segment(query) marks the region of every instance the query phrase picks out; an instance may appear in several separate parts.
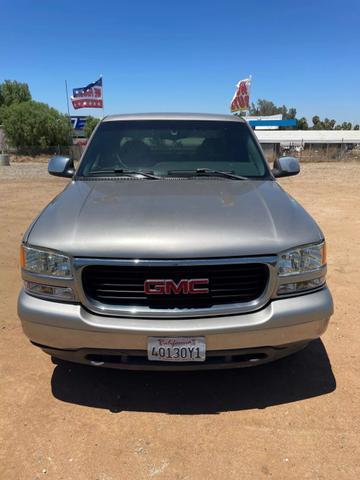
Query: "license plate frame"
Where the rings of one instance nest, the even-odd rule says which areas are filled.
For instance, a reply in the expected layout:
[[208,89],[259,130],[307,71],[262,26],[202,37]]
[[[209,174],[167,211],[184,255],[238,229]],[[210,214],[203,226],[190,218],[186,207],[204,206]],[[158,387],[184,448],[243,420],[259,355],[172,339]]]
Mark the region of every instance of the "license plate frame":
[[174,337],[157,337],[153,336],[148,338],[147,347],[148,360],[152,361],[184,363],[193,362],[204,362],[206,359],[206,346],[205,337],[198,336]]

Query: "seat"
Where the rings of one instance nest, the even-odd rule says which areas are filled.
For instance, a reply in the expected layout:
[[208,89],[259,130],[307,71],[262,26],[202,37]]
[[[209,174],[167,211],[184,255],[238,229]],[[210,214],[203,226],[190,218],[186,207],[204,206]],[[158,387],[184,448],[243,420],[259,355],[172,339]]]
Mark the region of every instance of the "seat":
[[201,161],[222,159],[226,158],[226,150],[224,140],[221,138],[206,138],[197,149],[197,158]]
[[143,141],[139,140],[128,140],[123,146],[120,150],[120,156],[121,162],[127,166],[127,168],[131,169],[137,167],[145,167],[153,165],[152,155],[149,147]]

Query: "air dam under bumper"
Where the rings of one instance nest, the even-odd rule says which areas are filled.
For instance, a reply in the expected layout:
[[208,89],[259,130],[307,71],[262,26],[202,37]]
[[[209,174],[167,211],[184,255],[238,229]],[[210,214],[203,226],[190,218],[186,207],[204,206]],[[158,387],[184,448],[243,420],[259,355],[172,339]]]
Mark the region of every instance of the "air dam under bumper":
[[[72,350],[86,349],[101,350],[124,350],[147,351],[147,336],[205,336],[207,352],[228,350],[251,349],[262,347],[282,347],[286,345],[299,343],[317,338],[326,330],[333,308],[332,298],[328,288],[316,292],[300,296],[275,300],[259,311],[238,315],[196,318],[170,319],[149,319],[101,316],[92,314],[79,305],[53,302],[32,297],[22,290],[18,302],[18,312],[24,332],[32,342],[51,349]],[[156,361],[154,367],[160,366]],[[202,365],[197,365],[192,368],[198,368]]]

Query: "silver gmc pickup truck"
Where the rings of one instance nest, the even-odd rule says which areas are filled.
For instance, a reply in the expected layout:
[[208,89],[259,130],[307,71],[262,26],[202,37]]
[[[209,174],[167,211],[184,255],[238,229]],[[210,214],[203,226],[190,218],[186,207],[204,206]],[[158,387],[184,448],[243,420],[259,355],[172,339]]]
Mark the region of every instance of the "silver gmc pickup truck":
[[24,331],[32,343],[56,359],[100,366],[130,369],[194,369],[227,368],[261,364],[298,351],[325,331],[333,311],[332,297],[326,285],[326,248],[323,234],[309,214],[279,186],[275,178],[298,174],[299,162],[291,157],[278,158],[270,170],[254,134],[245,121],[235,116],[195,114],[139,114],[109,116],[103,119],[96,128],[76,170],[71,158],[55,157],[49,161],[49,174],[71,178],[68,185],[36,218],[25,233],[21,247],[22,289],[19,296],[18,309]]

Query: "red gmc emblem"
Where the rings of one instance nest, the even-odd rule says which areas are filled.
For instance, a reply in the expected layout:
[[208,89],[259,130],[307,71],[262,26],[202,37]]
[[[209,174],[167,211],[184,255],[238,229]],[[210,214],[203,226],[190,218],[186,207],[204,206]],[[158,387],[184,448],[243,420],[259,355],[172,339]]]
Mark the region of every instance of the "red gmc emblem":
[[171,279],[149,279],[144,282],[144,293],[151,295],[168,295],[175,294],[173,295],[188,294],[205,294],[209,293],[209,288],[204,286],[209,286],[209,279],[182,279],[177,283]]

